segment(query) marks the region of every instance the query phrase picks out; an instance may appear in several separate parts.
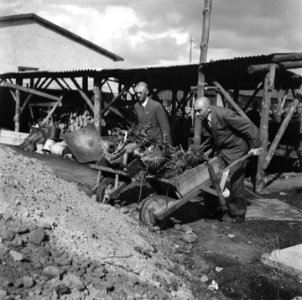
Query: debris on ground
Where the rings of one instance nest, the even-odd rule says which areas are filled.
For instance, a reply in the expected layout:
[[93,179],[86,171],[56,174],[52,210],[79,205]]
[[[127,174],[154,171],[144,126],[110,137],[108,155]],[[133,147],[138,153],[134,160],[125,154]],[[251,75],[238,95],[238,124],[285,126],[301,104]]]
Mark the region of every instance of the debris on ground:
[[7,147],[0,146],[0,235],[1,239],[0,248],[1,257],[0,272],[0,297],[7,296],[18,297],[22,299],[33,299],[37,297],[45,299],[57,299],[64,295],[65,299],[132,299],[136,298],[149,299],[168,299],[172,297],[171,290],[178,295],[187,293],[185,287],[178,290],[179,279],[172,273],[173,263],[156,251],[147,239],[148,231],[125,213],[111,206],[100,204],[93,201],[73,184],[57,178],[51,169],[35,159],[23,157]]

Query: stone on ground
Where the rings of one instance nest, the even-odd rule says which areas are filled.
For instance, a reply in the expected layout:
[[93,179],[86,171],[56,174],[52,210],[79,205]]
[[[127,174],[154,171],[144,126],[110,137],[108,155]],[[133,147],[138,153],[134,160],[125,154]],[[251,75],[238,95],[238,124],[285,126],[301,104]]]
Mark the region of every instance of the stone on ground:
[[267,253],[262,255],[261,260],[263,263],[267,265],[278,269],[282,271],[291,275],[298,276],[301,280],[302,278],[302,244],[301,244],[294,246],[280,250],[274,250],[272,253],[268,254]]

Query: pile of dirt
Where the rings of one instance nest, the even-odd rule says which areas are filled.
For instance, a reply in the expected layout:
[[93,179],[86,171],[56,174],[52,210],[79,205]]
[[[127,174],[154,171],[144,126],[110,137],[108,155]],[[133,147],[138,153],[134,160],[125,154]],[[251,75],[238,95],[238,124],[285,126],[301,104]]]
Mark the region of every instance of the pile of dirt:
[[82,192],[74,185],[56,177],[52,170],[36,159],[23,157],[9,148],[0,146],[0,267],[0,298],[15,299],[158,299],[174,298],[181,294],[186,299],[192,299],[191,293],[170,270],[173,270],[173,263],[162,256],[155,245],[151,245],[147,238],[148,230],[142,227],[132,218],[110,206],[100,204]]

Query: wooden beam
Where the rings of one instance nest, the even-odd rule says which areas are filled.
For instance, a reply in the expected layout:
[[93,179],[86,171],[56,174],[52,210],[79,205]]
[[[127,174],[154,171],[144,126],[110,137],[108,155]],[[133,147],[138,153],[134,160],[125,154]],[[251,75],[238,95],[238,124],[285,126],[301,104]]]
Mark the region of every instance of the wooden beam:
[[87,76],[83,76],[82,79],[82,87],[83,91],[87,92],[88,90],[88,77]]
[[57,78],[53,78],[53,79],[59,86],[62,90],[63,90],[67,89],[61,84]]
[[265,186],[264,180],[265,178],[264,163],[267,151],[268,143],[268,137],[269,115],[271,99],[271,93],[274,86],[275,69],[275,65],[273,63],[270,68],[270,71],[266,74],[264,82],[264,93],[263,97],[262,106],[260,126],[260,139],[262,143],[262,146],[260,154],[258,157],[258,162],[256,180],[256,191],[260,193],[262,192]]
[[71,80],[77,89],[80,90],[82,89],[78,83],[75,79],[76,78],[70,77]]
[[101,103],[102,99],[101,88],[97,83],[96,77],[94,80],[94,86],[93,90],[94,96],[94,125],[99,132],[101,136],[101,123],[102,119],[101,108]]
[[50,78],[50,80],[45,86],[44,88],[43,86],[43,89],[47,89],[51,83],[52,83],[54,79],[52,78]]
[[269,164],[274,153],[289,123],[291,118],[294,113],[299,102],[298,98],[293,100],[289,113],[286,116],[281,125],[274,139],[266,156],[263,166],[264,169],[266,169]]
[[16,95],[10,88],[9,90],[12,97],[15,102],[18,101],[16,99]]
[[249,106],[250,104],[256,96],[260,90],[261,88],[262,90],[263,85],[263,81],[261,81],[257,86],[251,97],[248,101],[246,105],[244,106],[243,111],[245,112]]
[[[302,66],[302,60],[300,61],[294,61],[284,62],[276,64],[274,64],[276,69],[282,68],[286,69],[290,69],[301,68]],[[248,73],[251,74],[255,73],[256,72],[265,72],[269,71],[271,63],[267,63],[269,64],[250,65],[248,68]]]
[[25,101],[20,111],[20,114],[21,116],[24,111],[32,96],[32,94],[30,94]]
[[20,109],[21,95],[20,90],[16,90],[16,91],[15,95],[16,94],[15,111],[14,121],[15,123],[15,131],[18,132],[20,131]]
[[42,87],[49,78],[44,78],[40,85],[39,84],[40,80],[39,79],[35,86],[35,89],[41,89]]
[[91,101],[87,95],[86,95],[84,91],[79,89],[78,91],[82,97],[85,101],[92,111],[92,112],[94,111],[94,107]]
[[36,89],[42,78],[41,76],[39,79],[38,77],[38,80],[34,83],[34,87],[32,88]]
[[241,116],[249,120],[249,119],[242,109],[239,107],[226,90],[216,81],[213,82],[213,83],[219,90],[223,95],[228,102],[229,103],[230,103],[237,113]]
[[67,82],[64,78],[59,78],[62,80],[69,90],[72,90],[70,86],[69,86]]
[[288,53],[286,54],[275,54],[272,59],[272,62],[282,62],[293,61],[297,61],[302,60],[302,53]]
[[100,113],[101,113],[102,116],[109,108],[111,106],[128,90],[133,84],[137,79],[136,77],[136,79],[132,81],[129,85],[125,86],[115,98],[103,109],[102,109]]
[[56,96],[43,92],[39,91],[29,88],[27,88],[17,84],[12,84],[7,82],[3,82],[2,85],[3,86],[10,88],[11,88],[35,95],[46,98],[57,101],[61,99],[60,98]]
[[48,114],[44,119],[40,125],[40,127],[44,126],[48,121],[49,119],[52,115],[56,109],[61,103],[63,98],[63,96],[61,96],[53,107]]
[[[202,34],[201,38],[200,51],[199,65],[198,72],[197,95],[198,98],[204,96],[205,84],[205,76],[202,69],[202,65],[207,62],[207,55],[209,39],[210,27],[210,20],[212,4],[212,0],[204,0],[203,19]],[[201,139],[201,132],[202,124],[200,118],[194,118],[194,145],[200,145]]]

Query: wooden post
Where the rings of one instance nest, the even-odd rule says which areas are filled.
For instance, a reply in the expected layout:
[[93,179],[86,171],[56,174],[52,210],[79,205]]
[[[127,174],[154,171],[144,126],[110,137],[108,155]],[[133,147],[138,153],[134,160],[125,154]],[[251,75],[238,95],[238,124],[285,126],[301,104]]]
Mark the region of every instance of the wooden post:
[[262,143],[261,153],[258,158],[258,162],[256,180],[256,192],[261,193],[265,186],[264,180],[265,178],[264,163],[267,151],[268,141],[268,135],[269,115],[271,99],[271,93],[274,86],[275,70],[275,66],[273,63],[270,68],[270,71],[266,74],[264,82],[264,92],[263,97],[261,117],[260,126],[260,139]]
[[16,90],[15,95],[16,96],[15,99],[16,100],[15,103],[15,114],[14,118],[15,126],[15,131],[18,132],[20,131],[20,107],[21,95],[20,90]]
[[274,153],[289,123],[291,118],[294,113],[299,102],[299,100],[298,99],[294,99],[289,112],[286,116],[281,125],[275,137],[266,156],[263,166],[264,169],[266,169],[269,164]]
[[[20,90],[16,89],[15,94],[15,114],[14,118],[15,126],[15,131],[18,132],[20,131],[20,124],[21,106],[21,94]],[[22,86],[23,80],[21,79],[17,79],[16,82],[18,86]],[[4,81],[3,85],[8,84],[10,84],[5,82]]]
[[94,86],[93,90],[94,96],[94,125],[99,132],[101,136],[101,122],[102,118],[101,111],[101,102],[102,98],[101,91],[101,87],[99,78],[95,77],[94,80]]
[[[212,3],[212,0],[204,0],[203,21],[202,34],[200,48],[200,56],[198,76],[197,93],[197,97],[199,97],[204,96],[205,82],[205,76],[202,70],[202,64],[206,62],[207,60],[207,54],[209,38],[210,24],[210,19]],[[201,120],[198,118],[194,118],[194,144],[196,145],[200,145],[201,133],[201,125],[202,127]]]
[[229,94],[218,82],[214,81],[214,85],[218,88],[223,95],[227,101],[227,102],[231,104],[231,105],[239,115],[247,119],[249,119],[242,109],[239,107]]

